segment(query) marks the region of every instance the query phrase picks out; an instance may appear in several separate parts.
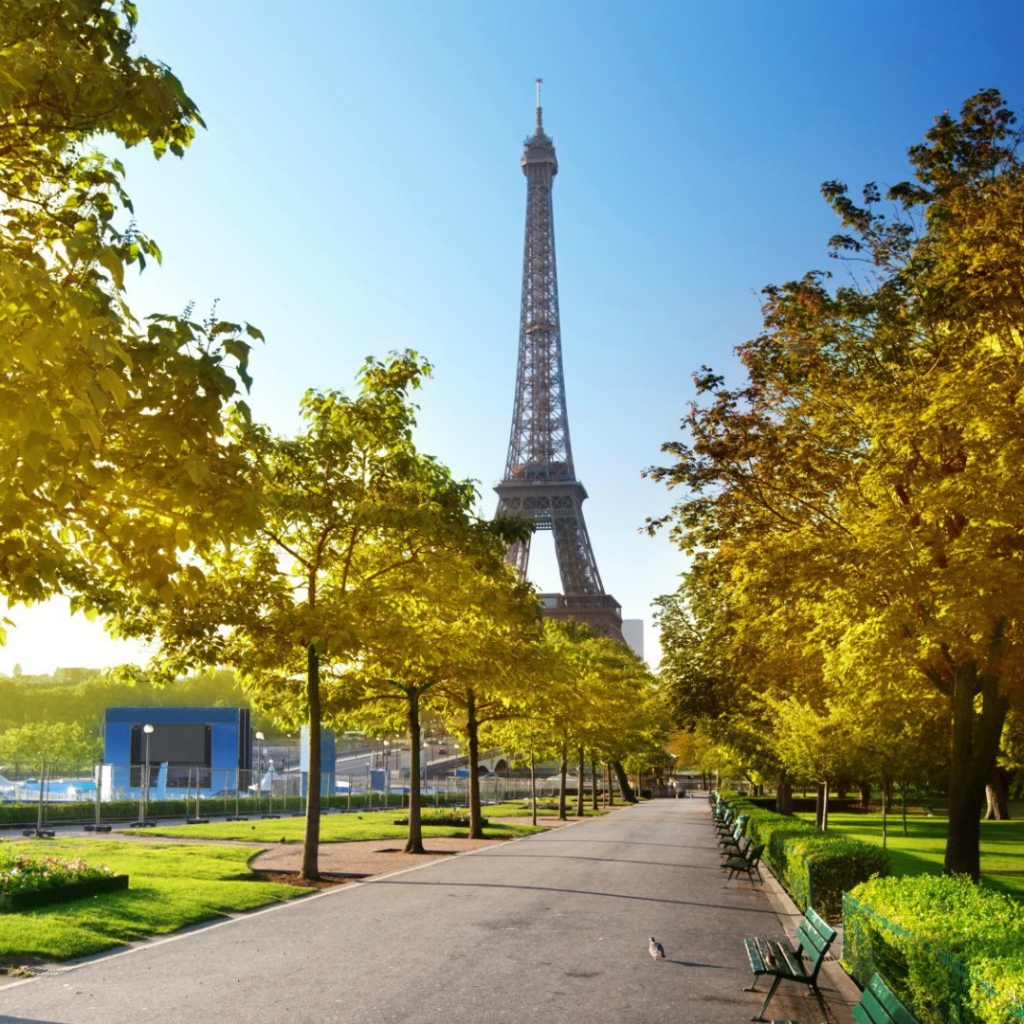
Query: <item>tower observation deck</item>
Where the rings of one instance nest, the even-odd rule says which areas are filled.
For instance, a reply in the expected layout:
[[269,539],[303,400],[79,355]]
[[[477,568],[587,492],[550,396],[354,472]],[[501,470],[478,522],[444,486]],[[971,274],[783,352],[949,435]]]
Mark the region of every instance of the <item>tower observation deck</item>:
[[[621,640],[621,610],[615,599],[604,592],[581,507],[588,494],[575,476],[566,407],[561,345],[551,186],[559,168],[552,140],[544,133],[538,80],[535,132],[525,142],[521,165],[528,184],[517,375],[512,425],[504,478],[495,488],[499,498],[496,517],[533,519],[538,529],[552,531],[563,594],[541,594],[546,616],[589,623],[596,630]],[[506,556],[524,578],[527,573],[530,548],[529,540],[512,544]]]

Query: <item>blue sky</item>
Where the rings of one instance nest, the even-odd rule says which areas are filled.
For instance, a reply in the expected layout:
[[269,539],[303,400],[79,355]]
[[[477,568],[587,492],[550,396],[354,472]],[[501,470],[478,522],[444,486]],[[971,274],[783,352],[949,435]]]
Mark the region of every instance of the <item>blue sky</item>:
[[[253,356],[254,414],[283,432],[296,429],[299,396],[309,387],[350,389],[364,356],[415,347],[435,364],[435,378],[421,395],[419,446],[479,483],[488,515],[506,455],[515,382],[525,183],[518,164],[524,138],[533,130],[534,78],[544,77],[544,122],[560,159],[554,201],[566,391],[577,474],[591,495],[584,510],[603,581],[629,618],[646,618],[652,654],[650,599],[674,589],[684,561],[666,539],[639,534],[645,518],[666,511],[671,496],[639,474],[659,458],[659,444],[677,437],[697,366],[732,369],[731,349],[759,330],[759,289],[829,265],[825,243],[837,225],[818,194],[824,179],[890,184],[907,177],[906,148],[920,140],[934,117],[983,87],[998,87],[1016,111],[1024,97],[1024,5],[1007,2],[733,2],[360,2],[311,0],[299,6],[248,0],[141,0],[138,49],[170,65],[202,110],[208,126],[183,161],[129,153],[127,183],[141,227],[157,239],[165,258],[131,285],[135,311],[179,311],[191,300],[200,319],[216,298],[220,316],[256,323],[268,339]],[[20,663],[26,672],[124,659],[64,614],[32,610],[0,652],[0,672]],[[548,534],[535,540],[530,574],[543,589],[559,589]]]

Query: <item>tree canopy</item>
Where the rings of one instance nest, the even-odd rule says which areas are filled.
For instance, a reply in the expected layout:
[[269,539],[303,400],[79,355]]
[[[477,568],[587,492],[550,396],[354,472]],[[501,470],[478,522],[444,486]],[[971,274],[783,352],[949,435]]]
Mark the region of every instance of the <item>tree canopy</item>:
[[172,675],[198,663],[232,665],[256,705],[289,725],[307,724],[310,750],[302,877],[318,877],[322,724],[344,721],[359,701],[354,672],[388,645],[394,655],[384,676],[406,685],[421,685],[419,665],[429,641],[423,620],[411,614],[421,596],[420,579],[441,552],[465,543],[475,490],[469,482],[455,480],[443,464],[417,450],[412,435],[416,412],[410,396],[431,368],[416,353],[407,352],[365,362],[356,394],[309,391],[302,402],[304,429],[295,437],[278,437],[262,426],[238,424],[239,446],[247,453],[248,475],[258,524],[250,537],[227,541],[197,560],[198,571],[168,594],[140,603],[118,621],[124,632],[161,640],[163,669]]
[[127,588],[164,589],[183,571],[181,553],[218,537],[228,521],[235,532],[245,528],[247,507],[232,484],[242,464],[222,440],[231,404],[244,416],[239,387],[245,384],[249,341],[260,332],[223,321],[198,325],[183,317],[155,316],[142,326],[127,306],[125,273],[160,256],[158,246],[137,227],[121,163],[96,148],[106,140],[124,146],[149,145],[155,156],[183,154],[203,120],[169,68],[132,50],[137,14],[129,0],[0,0],[0,593],[9,603],[40,600],[62,591],[77,606],[109,612]]
[[695,555],[693,573],[727,610],[729,665],[746,666],[745,683],[757,689],[761,661],[769,692],[790,673],[789,691],[817,716],[836,692],[925,679],[944,697],[951,719],[950,830],[945,869],[978,876],[978,807],[994,766],[1006,712],[1024,699],[1024,509],[1019,480],[1024,462],[1024,337],[1024,255],[1019,222],[1024,180],[1013,116],[991,89],[966,100],[959,119],[944,113],[910,154],[915,179],[884,190],[869,183],[857,203],[842,182],[827,182],[822,191],[843,224],[829,248],[847,273],[839,283],[820,271],[765,291],[763,334],[737,348],[747,380],[736,388],[705,367],[697,376],[698,397],[683,425],[688,438],[663,446],[674,461],[649,472],[684,493],[666,522],[683,548]]

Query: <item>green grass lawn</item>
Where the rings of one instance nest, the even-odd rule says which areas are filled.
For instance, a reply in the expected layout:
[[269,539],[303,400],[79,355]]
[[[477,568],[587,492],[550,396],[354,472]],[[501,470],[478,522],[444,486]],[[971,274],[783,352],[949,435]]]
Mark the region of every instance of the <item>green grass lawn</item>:
[[[900,815],[889,814],[886,847],[890,855],[893,875],[941,874],[946,841],[948,822],[944,814],[937,809],[935,816],[924,816],[919,813],[908,817],[908,835],[903,837]],[[981,871],[984,884],[1024,901],[1024,818],[1018,817],[1007,821],[981,821]],[[882,819],[880,814],[835,813],[829,815],[829,831],[876,844],[882,845]],[[813,815],[801,814],[800,818],[813,820]]]
[[[258,850],[252,846],[135,841],[114,836],[2,842],[5,853],[82,858],[92,866],[103,865],[130,876],[130,889],[17,914],[0,914],[0,967],[82,957],[150,936],[169,933],[225,914],[250,910],[273,902],[307,894],[310,890],[260,881],[247,866]],[[300,816],[145,829],[146,838],[185,838],[256,843],[301,842],[304,822]],[[406,812],[394,808],[388,811],[324,815],[319,836],[324,843],[359,840],[404,839],[408,827],[393,823]],[[544,830],[527,824],[494,822],[485,827],[485,838],[512,838]],[[430,837],[465,837],[467,828],[425,824],[422,831],[429,847]],[[521,811],[520,805],[487,808],[485,816],[500,817]]]
[[130,875],[130,889],[20,913],[0,914],[0,966],[24,965],[33,962],[75,958],[99,952],[145,937],[173,932],[189,925],[309,893],[304,888],[258,881],[248,868],[248,861],[256,852],[252,847],[133,842],[124,840],[91,838],[3,842],[4,852],[82,858],[92,866],[106,865],[115,873]]
[[[164,837],[246,841],[269,843],[303,841],[304,818],[291,816],[274,819],[254,819],[239,822],[217,821],[199,825],[159,826],[145,829],[145,834]],[[383,839],[404,839],[408,833],[408,826],[393,824],[396,820],[405,816],[407,812],[395,809],[388,811],[329,814],[322,816],[320,826],[320,839],[322,843]],[[489,839],[512,838],[544,830],[530,825],[493,822],[484,827],[484,836]],[[466,837],[467,827],[425,824],[422,828],[424,839],[428,840],[432,837]],[[503,816],[507,813],[496,807],[487,807],[484,817]],[[423,821],[430,820],[428,811]]]

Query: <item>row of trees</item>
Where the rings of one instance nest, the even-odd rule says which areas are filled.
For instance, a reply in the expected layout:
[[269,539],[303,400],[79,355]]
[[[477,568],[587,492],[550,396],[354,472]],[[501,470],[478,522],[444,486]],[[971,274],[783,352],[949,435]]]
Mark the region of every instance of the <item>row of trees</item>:
[[943,761],[948,765],[949,830],[944,869],[979,877],[979,812],[1001,755],[1012,758],[1012,727],[1024,705],[1024,238],[1021,232],[1024,178],[1014,117],[994,90],[967,99],[959,119],[945,112],[910,154],[915,178],[884,191],[870,183],[858,203],[840,182],[825,183],[822,191],[844,225],[829,247],[844,269],[839,281],[820,271],[765,291],[764,331],[737,349],[747,378],[737,387],[705,367],[695,376],[698,396],[683,424],[686,439],[663,446],[672,460],[650,474],[685,493],[664,522],[693,562],[681,589],[661,604],[667,676],[675,693],[676,718],[725,748],[748,769],[786,781],[794,776],[826,785],[840,775],[896,783]]
[[[181,155],[203,121],[168,68],[131,52],[137,9],[129,0],[0,0],[0,239],[0,592],[12,603],[67,593],[76,607],[101,615],[115,635],[143,637],[161,645],[153,670],[169,681],[197,666],[231,665],[254,704],[284,725],[310,727],[310,777],[318,778],[322,724],[408,732],[417,779],[421,716],[429,707],[460,727],[475,759],[482,730],[491,730],[517,749],[618,760],[655,742],[660,730],[656,689],[648,671],[622,647],[577,630],[541,625],[536,595],[505,565],[504,552],[529,527],[521,522],[484,522],[475,515],[476,489],[415,447],[413,394],[431,368],[413,351],[365,361],[354,397],[335,390],[309,391],[302,402],[303,429],[285,438],[254,422],[244,401],[249,344],[261,337],[251,326],[160,315],[140,325],[128,308],[124,274],[160,252],[136,227],[120,164],[93,149],[99,134]],[[320,791],[309,787],[302,875],[318,876]],[[422,849],[418,789],[413,786],[408,850]]]

